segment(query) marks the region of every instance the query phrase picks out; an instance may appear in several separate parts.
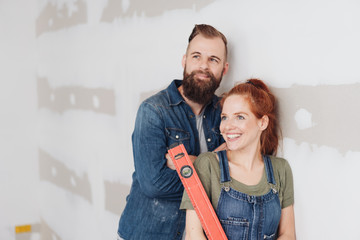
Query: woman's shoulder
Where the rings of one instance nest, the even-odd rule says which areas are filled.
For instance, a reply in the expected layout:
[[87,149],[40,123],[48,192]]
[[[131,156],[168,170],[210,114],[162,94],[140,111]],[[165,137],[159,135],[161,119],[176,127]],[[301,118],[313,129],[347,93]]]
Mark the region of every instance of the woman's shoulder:
[[271,162],[273,166],[274,170],[279,171],[286,171],[291,170],[290,164],[289,163],[286,159],[279,157],[273,156],[269,156],[271,160]]
[[216,154],[217,155],[215,152],[204,152],[206,153],[201,153],[198,157],[196,161],[198,161],[198,160],[203,162],[208,161],[214,161],[214,160],[218,161],[217,158]]
[[195,161],[194,164],[195,166],[202,167],[211,165],[215,164],[218,165],[218,160],[215,152],[204,152],[206,153],[201,153]]

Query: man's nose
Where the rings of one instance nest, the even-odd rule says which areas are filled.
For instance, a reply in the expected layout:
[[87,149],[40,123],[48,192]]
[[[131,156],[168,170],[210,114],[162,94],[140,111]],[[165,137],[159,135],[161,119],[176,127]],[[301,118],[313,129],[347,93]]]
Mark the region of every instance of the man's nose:
[[207,59],[203,59],[205,58],[201,59],[200,66],[201,69],[206,70],[208,69],[208,63]]

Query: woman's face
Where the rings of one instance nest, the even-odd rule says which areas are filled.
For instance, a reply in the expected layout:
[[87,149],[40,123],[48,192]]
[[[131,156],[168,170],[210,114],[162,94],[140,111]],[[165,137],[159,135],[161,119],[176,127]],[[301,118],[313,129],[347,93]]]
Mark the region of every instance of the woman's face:
[[260,146],[260,137],[262,132],[267,126],[266,116],[260,119],[257,118],[250,109],[249,100],[251,100],[247,97],[242,95],[232,95],[227,97],[224,103],[221,115],[221,119],[220,130],[227,144],[227,147],[229,150],[236,151],[255,149]]

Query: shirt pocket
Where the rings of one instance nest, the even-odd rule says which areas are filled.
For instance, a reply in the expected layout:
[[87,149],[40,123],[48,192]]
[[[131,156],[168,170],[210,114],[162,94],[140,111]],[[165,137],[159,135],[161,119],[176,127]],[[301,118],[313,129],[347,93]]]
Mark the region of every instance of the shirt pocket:
[[190,140],[190,133],[184,130],[176,128],[166,128],[166,133],[168,144],[168,146],[170,146],[175,143],[180,143],[184,144],[184,145],[187,150],[190,144],[189,142]]

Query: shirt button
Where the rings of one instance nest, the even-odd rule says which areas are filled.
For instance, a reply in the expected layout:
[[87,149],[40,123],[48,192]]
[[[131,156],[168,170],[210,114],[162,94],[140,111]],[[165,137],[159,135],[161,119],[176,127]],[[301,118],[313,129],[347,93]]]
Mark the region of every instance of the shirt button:
[[206,118],[205,114],[203,117],[204,118]]
[[208,138],[207,141],[210,142],[211,142],[211,138]]
[[177,135],[174,137],[177,139],[179,139],[179,136]]

